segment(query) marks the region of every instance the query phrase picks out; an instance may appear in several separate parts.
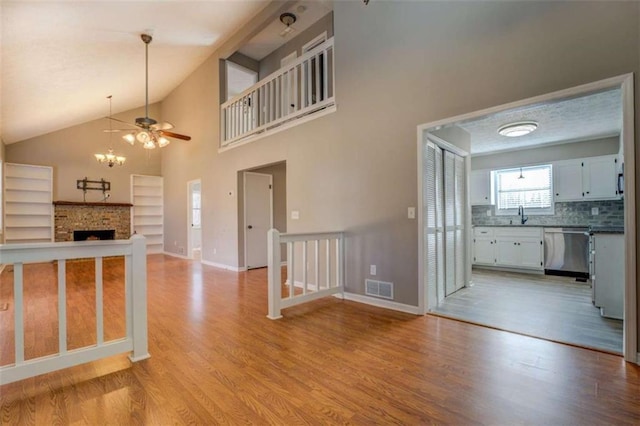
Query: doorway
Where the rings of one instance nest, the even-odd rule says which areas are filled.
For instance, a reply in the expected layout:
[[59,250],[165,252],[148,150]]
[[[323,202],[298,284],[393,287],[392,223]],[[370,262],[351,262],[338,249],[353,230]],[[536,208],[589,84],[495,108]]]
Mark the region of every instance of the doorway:
[[188,257],[195,260],[201,260],[202,235],[201,224],[201,179],[197,179],[188,182],[188,236]]
[[268,263],[267,258],[267,231],[273,227],[273,196],[272,198],[273,179],[271,175],[253,172],[244,172],[244,198],[245,250],[245,265],[247,269],[252,269],[266,267]]
[[[458,127],[469,122],[525,110],[530,107],[541,106],[615,90],[620,93],[620,98],[622,124],[618,131],[621,151],[624,161],[624,245],[625,249],[624,282],[623,355],[627,361],[636,362],[637,340],[637,295],[635,262],[636,258],[635,183],[635,151],[633,109],[633,75],[629,74],[543,95],[419,126],[418,131],[419,180],[419,205],[423,207],[418,214],[420,234],[419,256],[420,306],[423,313],[432,312],[439,302],[436,284],[429,262],[428,229],[427,225],[428,203],[425,197],[425,186],[429,183],[425,180],[426,160],[430,133]],[[472,230],[470,225],[467,231],[467,254],[471,251]],[[481,210],[485,217],[496,213],[499,207],[495,206]],[[466,209],[467,215],[472,216],[470,204]],[[495,128],[490,136],[495,140]],[[527,162],[537,161],[528,157]],[[471,195],[466,193],[467,201]],[[555,290],[559,287],[554,282]],[[474,218],[479,212],[475,211]],[[471,262],[467,262],[470,269]],[[472,148],[471,153],[475,155]]]

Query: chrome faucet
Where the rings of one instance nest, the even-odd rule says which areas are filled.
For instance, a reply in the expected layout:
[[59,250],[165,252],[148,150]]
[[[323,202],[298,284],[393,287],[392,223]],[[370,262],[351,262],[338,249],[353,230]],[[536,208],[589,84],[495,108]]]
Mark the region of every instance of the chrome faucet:
[[527,222],[528,218],[528,217],[524,215],[524,208],[521,204],[518,208],[518,214],[521,218],[521,224],[523,225]]

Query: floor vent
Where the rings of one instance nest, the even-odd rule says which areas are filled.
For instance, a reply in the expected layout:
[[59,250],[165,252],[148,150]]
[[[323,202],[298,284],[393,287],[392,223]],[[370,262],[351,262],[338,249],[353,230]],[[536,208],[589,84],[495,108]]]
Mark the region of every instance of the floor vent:
[[367,279],[365,281],[365,294],[370,296],[374,296],[389,299],[393,299],[393,283]]

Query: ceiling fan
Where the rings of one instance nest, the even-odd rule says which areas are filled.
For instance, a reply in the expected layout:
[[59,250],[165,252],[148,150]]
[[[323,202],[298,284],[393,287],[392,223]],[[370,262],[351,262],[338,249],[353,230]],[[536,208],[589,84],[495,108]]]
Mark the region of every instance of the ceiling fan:
[[152,40],[152,36],[147,34],[141,34],[141,38],[145,45],[145,117],[136,118],[135,125],[112,117],[109,119],[131,126],[140,128],[136,131],[131,131],[123,136],[123,139],[131,145],[134,145],[136,141],[142,143],[145,149],[153,149],[157,147],[164,147],[170,143],[169,137],[187,141],[192,140],[190,136],[175,133],[170,131],[174,126],[167,122],[159,123],[154,119],[149,117],[148,111],[149,107],[148,94],[148,45]]

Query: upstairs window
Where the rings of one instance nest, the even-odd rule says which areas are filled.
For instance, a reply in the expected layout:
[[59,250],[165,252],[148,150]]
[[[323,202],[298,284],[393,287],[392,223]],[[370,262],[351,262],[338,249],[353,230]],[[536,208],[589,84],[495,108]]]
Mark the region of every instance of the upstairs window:
[[553,214],[554,210],[552,194],[552,165],[539,165],[527,167],[498,170],[494,171],[494,180],[496,199],[496,215],[517,215],[520,206],[524,207],[525,215],[548,214]]

